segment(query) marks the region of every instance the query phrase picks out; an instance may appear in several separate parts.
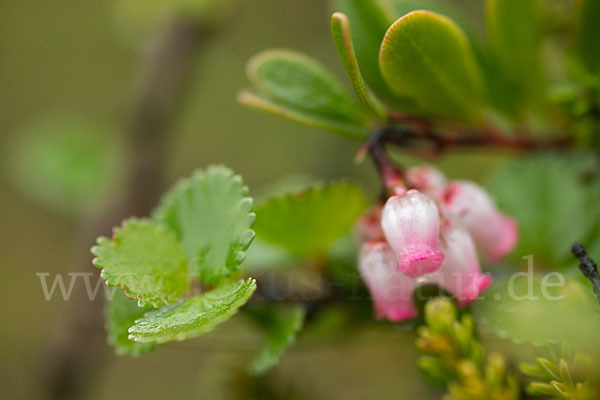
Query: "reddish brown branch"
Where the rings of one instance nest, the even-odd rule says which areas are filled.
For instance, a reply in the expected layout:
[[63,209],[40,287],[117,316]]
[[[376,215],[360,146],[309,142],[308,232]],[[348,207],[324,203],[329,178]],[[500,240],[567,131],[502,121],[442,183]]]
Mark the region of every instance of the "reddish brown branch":
[[535,139],[530,136],[508,137],[488,128],[481,131],[466,129],[458,133],[445,134],[437,131],[420,123],[418,126],[410,125],[404,125],[388,126],[383,129],[386,134],[380,135],[380,144],[391,144],[406,148],[421,149],[426,148],[438,153],[454,147],[492,147],[525,151],[563,149],[572,147],[572,140],[568,137],[553,139]]
[[447,134],[436,131],[428,120],[417,118],[401,117],[403,124],[386,126],[372,133],[367,141],[361,148],[357,156],[357,160],[362,160],[366,154],[370,155],[386,191],[386,196],[394,192],[394,188],[403,187],[405,182],[403,169],[391,163],[385,152],[386,145],[390,144],[417,152],[429,154],[439,154],[451,148],[458,147],[481,147],[500,148],[521,151],[552,150],[563,150],[572,147],[572,142],[569,137],[547,140],[535,139],[528,135],[523,135],[516,137],[508,137],[498,132],[491,127],[486,127],[480,131],[469,129],[464,129]]

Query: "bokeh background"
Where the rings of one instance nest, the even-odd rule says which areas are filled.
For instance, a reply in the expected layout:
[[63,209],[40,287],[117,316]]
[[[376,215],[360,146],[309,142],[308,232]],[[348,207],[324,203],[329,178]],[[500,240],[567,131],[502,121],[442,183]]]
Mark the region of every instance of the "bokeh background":
[[[19,153],[18,143],[35,125],[52,118],[74,118],[88,122],[109,143],[118,143],[127,124],[144,45],[136,38],[127,37],[115,22],[114,5],[111,1],[41,0],[0,1],[0,272],[0,399],[29,399],[48,398],[46,381],[60,356],[55,350],[61,341],[76,340],[66,331],[78,308],[56,296],[46,302],[37,272],[68,273],[81,253],[94,243],[81,243],[83,217],[57,202],[42,201],[50,187],[38,187],[42,193],[32,193],[19,182],[30,156]],[[298,49],[316,57],[347,83],[329,34],[329,8],[324,0],[237,0],[234,13],[221,21],[209,40],[201,46],[182,101],[164,142],[164,189],[193,170],[214,163],[224,163],[243,176],[252,193],[288,174],[302,174],[324,179],[355,178],[374,196],[378,187],[371,165],[356,165],[353,160],[358,144],[344,138],[306,128],[241,107],[236,101],[237,92],[248,85],[244,70],[246,61],[261,49],[279,47]],[[416,366],[411,334],[406,330],[374,324],[339,338],[305,336],[289,350],[281,364],[266,377],[282,396],[300,393],[314,399],[438,398],[439,393],[427,388]],[[231,364],[257,350],[257,333],[238,317],[204,338],[166,346],[140,359],[115,356],[104,340],[102,329],[78,332],[94,338],[96,346],[79,350],[94,352],[97,361],[77,399],[155,399],[228,398],[226,392],[235,384],[216,366]],[[483,180],[501,155],[488,152],[476,155],[466,152],[439,159],[448,175]],[[102,183],[101,190],[107,197],[115,196],[123,171],[116,171],[117,178]],[[77,271],[94,270],[90,262]],[[90,182],[91,189],[97,188],[100,182]],[[86,166],[86,157],[75,165]],[[115,161],[111,167],[127,165]],[[472,12],[481,12],[478,3]]]

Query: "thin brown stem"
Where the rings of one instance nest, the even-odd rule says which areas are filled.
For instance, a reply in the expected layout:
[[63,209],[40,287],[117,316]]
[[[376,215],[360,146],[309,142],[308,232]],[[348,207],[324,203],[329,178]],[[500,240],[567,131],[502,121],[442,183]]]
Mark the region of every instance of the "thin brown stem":
[[[130,164],[128,169],[124,196],[114,201],[95,216],[83,221],[73,259],[73,271],[95,272],[95,278],[99,277],[96,268],[91,267],[91,257],[89,250],[98,235],[110,235],[110,230],[124,218],[133,215],[141,216],[147,214],[155,204],[162,189],[162,178],[165,144],[169,127],[184,96],[185,83],[188,77],[200,44],[209,36],[209,31],[189,21],[175,21],[167,29],[148,59],[142,60],[140,80],[137,84],[135,103],[128,126],[124,133],[127,139]],[[42,364],[47,399],[72,399],[79,398],[89,380],[98,374],[103,361],[105,336],[102,317],[103,297],[98,295],[93,302],[83,292],[78,294],[80,298],[72,298],[70,316],[66,330],[60,332]]]

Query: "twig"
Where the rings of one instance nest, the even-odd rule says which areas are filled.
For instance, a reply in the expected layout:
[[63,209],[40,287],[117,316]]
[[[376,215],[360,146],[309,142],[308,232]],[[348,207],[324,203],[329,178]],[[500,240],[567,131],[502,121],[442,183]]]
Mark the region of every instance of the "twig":
[[594,292],[598,298],[599,303],[600,301],[600,275],[598,271],[597,265],[592,258],[588,255],[584,246],[578,243],[574,243],[572,246],[572,252],[579,261],[580,261],[579,268],[586,278],[592,283]]
[[497,132],[492,127],[487,127],[480,131],[469,129],[462,130],[461,132],[445,134],[437,131],[428,125],[419,122],[411,125],[398,125],[386,127],[385,142],[402,147],[429,147],[438,153],[453,147],[492,147],[526,151],[541,150],[563,149],[571,146],[571,139],[567,137],[549,140],[537,140],[525,135],[520,135],[516,137],[508,137]]
[[[176,21],[171,24],[149,59],[144,58],[136,95],[136,103],[128,128],[125,132],[128,142],[130,163],[127,173],[127,179],[124,197],[116,200],[98,215],[83,222],[73,262],[73,270],[88,272],[93,269],[98,279],[97,269],[91,267],[89,249],[99,234],[109,235],[111,227],[118,224],[123,218],[133,215],[146,215],[156,202],[162,186],[161,179],[166,133],[180,102],[184,96],[185,82],[188,76],[199,46],[208,36],[209,30],[188,21]],[[67,328],[50,350],[46,360],[42,361],[44,380],[46,384],[46,399],[69,399],[80,398],[85,385],[90,378],[97,375],[104,351],[104,337],[102,312],[103,300],[99,297],[92,302],[86,298],[74,299],[74,310],[70,311],[71,319]]]

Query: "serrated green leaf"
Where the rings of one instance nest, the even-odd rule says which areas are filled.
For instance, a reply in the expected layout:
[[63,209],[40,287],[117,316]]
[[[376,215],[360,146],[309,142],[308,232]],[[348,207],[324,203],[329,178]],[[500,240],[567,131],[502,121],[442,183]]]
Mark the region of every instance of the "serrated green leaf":
[[353,43],[348,17],[342,13],[335,13],[332,17],[331,26],[332,36],[340,57],[348,75],[359,98],[371,111],[377,117],[383,121],[386,117],[386,113],[385,108],[371,92],[367,86],[361,74]]
[[27,127],[16,135],[14,142],[9,144],[10,150],[11,172],[14,182],[27,196],[64,214],[78,216],[96,208],[113,193],[111,189],[117,186],[119,171],[123,163],[120,144],[108,129],[78,118],[66,116],[54,116]]
[[295,342],[297,334],[302,327],[305,315],[305,309],[299,306],[289,308],[280,307],[262,314],[260,323],[266,331],[267,337],[266,342],[257,356],[253,361],[250,370],[254,375],[261,375],[271,368],[278,364],[279,361],[286,349]]
[[355,185],[348,183],[333,183],[280,197],[276,197],[266,201],[257,208],[257,222],[255,227],[258,237],[267,242],[278,245],[287,249],[296,255],[307,256],[325,252],[333,242],[347,232],[364,209],[366,202],[361,190]]
[[289,50],[268,50],[256,55],[248,62],[247,71],[248,77],[260,98],[292,113],[300,114],[319,121],[331,121],[331,125],[349,125],[357,128],[365,126],[370,121],[365,109],[354,100],[340,83],[317,61],[301,53]]
[[240,178],[229,169],[222,166],[212,166],[205,170],[197,171],[190,178],[180,181],[163,199],[160,205],[154,213],[154,218],[174,231],[190,259],[190,272],[203,283],[209,285],[217,285],[237,270],[245,256],[244,252],[250,245],[254,237],[254,232],[250,229],[254,221],[254,213],[251,212],[252,200],[248,195],[248,190]]
[[163,343],[175,340],[179,341],[195,337],[210,331],[233,316],[241,306],[245,304],[256,289],[256,281],[250,278],[216,288],[199,296],[195,296],[147,314],[136,322],[129,330],[129,339],[143,343],[150,342]]
[[504,85],[508,87],[511,94],[512,101],[522,105],[517,109],[522,110],[523,105],[534,104],[538,102],[543,90],[542,86],[541,47],[542,36],[539,12],[539,2],[535,0],[526,1],[516,0],[487,0],[487,8],[486,12],[489,47],[495,66],[502,76]]
[[415,11],[406,15],[394,23],[388,30],[382,43],[379,60],[381,71],[386,82],[392,91],[399,96],[411,98],[424,110],[438,116],[474,123],[479,122],[481,117],[481,74],[470,46],[465,35],[456,24],[446,17],[428,11]]
[[115,229],[112,240],[105,237],[98,238],[97,245],[92,248],[92,253],[97,257],[92,261],[95,266],[102,269],[101,276],[109,286],[120,286],[130,298],[138,300],[140,307],[150,304],[157,307],[163,304],[173,303],[189,289],[188,264],[184,250],[173,233],[152,221],[133,219],[125,220],[121,227]]
[[537,266],[561,267],[573,265],[573,258],[569,246],[574,242],[588,243],[588,238],[596,234],[595,229],[599,216],[597,205],[600,201],[597,182],[586,182],[586,176],[596,168],[593,157],[578,153],[565,156],[553,154],[532,156],[509,162],[502,166],[493,174],[488,186],[500,209],[517,220],[519,228],[519,239],[517,247],[510,255],[516,260],[521,260],[523,256],[533,255]]
[[128,339],[128,329],[134,324],[135,320],[139,319],[147,312],[151,310],[149,307],[143,308],[138,307],[137,302],[128,298],[121,290],[116,290],[112,299],[108,299],[105,309],[106,328],[108,333],[108,343],[114,347],[116,354],[121,355],[125,355],[140,356],[151,351],[156,347],[156,343],[139,343]]
[[600,3],[596,0],[583,0],[578,3],[580,3],[577,15],[577,48],[580,57],[589,71],[596,74],[600,74],[600,53],[598,50],[598,37],[600,37],[600,25],[598,22],[600,19]]

